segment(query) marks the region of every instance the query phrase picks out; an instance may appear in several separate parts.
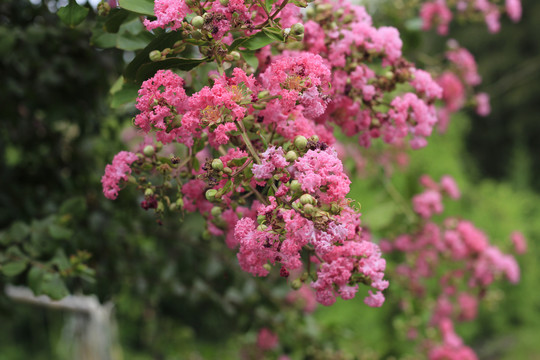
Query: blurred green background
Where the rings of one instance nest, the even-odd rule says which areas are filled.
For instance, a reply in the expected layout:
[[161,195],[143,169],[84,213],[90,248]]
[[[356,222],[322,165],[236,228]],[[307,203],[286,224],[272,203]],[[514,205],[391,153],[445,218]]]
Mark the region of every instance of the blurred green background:
[[[305,358],[324,358],[324,349],[342,349],[364,359],[393,358],[417,358],[412,344],[403,336],[403,328],[395,301],[378,310],[363,306],[361,295],[350,301],[341,301],[329,308],[320,307],[313,315],[301,315],[294,309],[279,309],[268,292],[285,293],[287,285],[265,286],[272,279],[256,279],[239,271],[235,255],[220,242],[202,240],[203,220],[193,215],[186,219],[166,218],[159,227],[154,216],[140,209],[136,193],[127,189],[114,203],[102,197],[100,180],[105,166],[119,150],[125,149],[121,136],[135,110],[132,106],[111,110],[109,90],[130,57],[121,51],[95,49],[90,46],[90,21],[72,29],[60,23],[54,12],[54,0],[33,6],[26,0],[3,0],[0,4],[0,72],[3,83],[0,89],[0,157],[2,164],[0,183],[0,261],[18,250],[31,255],[38,266],[51,266],[64,272],[48,281],[51,294],[95,294],[102,303],[111,301],[118,326],[114,351],[125,359],[236,359],[240,350],[255,341],[256,331],[270,321],[280,323],[292,336],[282,346],[296,349],[295,355],[314,354]],[[482,359],[540,359],[540,295],[535,286],[540,283],[539,252],[534,240],[540,237],[540,147],[539,103],[540,79],[539,4],[533,0],[523,0],[524,16],[518,25],[504,21],[501,34],[489,35],[482,24],[453,27],[453,35],[477,57],[483,81],[481,90],[491,94],[492,114],[484,119],[467,110],[453,117],[448,134],[431,136],[428,148],[411,153],[411,165],[404,173],[396,172],[390,180],[406,199],[419,191],[418,176],[425,173],[436,179],[451,173],[465,194],[460,202],[447,204],[447,214],[472,220],[500,248],[510,250],[509,233],[520,229],[529,240],[529,252],[519,258],[523,278],[517,286],[499,285],[496,299],[481,308],[478,321],[456,328]],[[0,293],[0,359],[69,359],[76,320],[69,313],[18,303]],[[377,176],[353,179],[351,197],[361,202],[365,220],[375,232],[393,226],[395,211]],[[442,50],[441,41],[432,35],[409,31],[389,12],[379,21],[391,21],[402,29],[406,51]],[[29,274],[25,271],[12,276],[0,274],[0,289],[9,284],[26,284]],[[302,332],[286,327],[295,323],[309,330]],[[90,259],[76,252],[85,249]]]

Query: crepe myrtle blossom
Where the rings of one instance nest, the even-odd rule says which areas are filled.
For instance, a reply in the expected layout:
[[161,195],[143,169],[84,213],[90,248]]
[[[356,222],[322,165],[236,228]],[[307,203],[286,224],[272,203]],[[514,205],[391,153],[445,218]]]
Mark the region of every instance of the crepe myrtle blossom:
[[112,164],[107,165],[105,169],[105,174],[102,176],[101,181],[105,197],[112,200],[116,199],[120,190],[120,185],[121,181],[128,181],[128,175],[132,173],[131,164],[139,159],[136,154],[126,151],[122,151],[113,158]]

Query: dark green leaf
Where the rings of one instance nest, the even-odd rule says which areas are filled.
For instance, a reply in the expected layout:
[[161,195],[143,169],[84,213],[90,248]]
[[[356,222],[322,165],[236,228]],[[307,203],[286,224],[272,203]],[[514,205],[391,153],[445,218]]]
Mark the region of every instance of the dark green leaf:
[[9,232],[9,236],[11,239],[11,241],[20,242],[24,240],[30,233],[30,227],[26,224],[22,222],[18,221],[17,221],[10,227]]
[[32,267],[28,273],[27,280],[28,285],[35,295],[40,295],[41,293],[42,284],[45,273],[43,269],[39,267],[35,266],[33,267]]
[[270,13],[272,9],[273,4],[275,4],[277,0],[265,0],[265,7],[267,11],[268,12]]
[[123,9],[113,9],[110,13],[105,22],[104,28],[107,32],[112,33],[117,33],[121,25],[127,20],[131,19],[132,14],[128,11]]
[[154,0],[119,0],[120,7],[130,11],[135,12],[140,14],[154,16]]
[[182,39],[182,33],[173,31],[166,33],[160,35],[153,40],[141,51],[140,51],[127,67],[124,74],[127,81],[135,81],[139,68],[145,64],[150,63],[149,55],[151,51],[156,50],[161,50],[172,47],[176,42]]
[[19,274],[25,270],[27,265],[27,261],[25,260],[18,260],[16,261],[10,262],[6,264],[2,265],[1,270],[3,274],[9,277],[15,276]]
[[77,25],[81,23],[86,17],[89,11],[89,8],[82,6],[77,4],[75,0],[70,0],[68,5],[61,8],[56,12],[62,22],[67,25],[72,27]]
[[188,71],[196,67],[201,64],[207,60],[206,58],[202,59],[176,58],[171,58],[160,61],[147,63],[142,66],[137,70],[136,77],[137,82],[142,82],[153,76],[158,70],[165,69],[177,69],[185,71]]
[[45,274],[42,283],[42,293],[48,295],[51,299],[55,300],[59,300],[68,295],[70,295],[64,283],[59,274]]
[[77,196],[79,197],[74,197],[67,200],[63,202],[59,210],[59,215],[70,215],[74,217],[80,217],[84,215],[87,207],[85,198],[81,196]]
[[62,249],[58,249],[55,254],[54,258],[51,261],[51,263],[57,265],[58,269],[61,271],[67,270],[71,265],[65,253]]

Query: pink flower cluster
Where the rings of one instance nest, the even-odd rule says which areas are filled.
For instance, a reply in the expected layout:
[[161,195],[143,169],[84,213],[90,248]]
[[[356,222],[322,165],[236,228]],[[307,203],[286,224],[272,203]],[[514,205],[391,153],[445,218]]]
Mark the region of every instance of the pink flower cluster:
[[[425,138],[430,135],[433,127],[437,121],[436,112],[432,102],[442,97],[442,90],[427,72],[417,69],[402,57],[402,43],[397,29],[390,27],[375,28],[364,7],[353,5],[345,1],[321,1],[327,8],[325,15],[330,21],[320,24],[310,20],[305,23],[305,47],[308,51],[322,56],[332,71],[330,94],[332,100],[322,115],[315,119],[319,123],[335,123],[349,136],[358,135],[360,144],[369,148],[372,138],[382,138],[386,143],[397,144],[408,135],[412,135],[411,144],[415,149],[427,145]],[[396,89],[397,84],[408,84],[411,91],[396,95],[387,103],[388,94]],[[334,28],[331,24],[338,24]],[[383,67],[376,65],[382,63]]]
[[[401,234],[392,241],[382,241],[381,246],[385,252],[396,251],[405,253],[406,259],[404,263],[398,266],[397,271],[402,280],[400,283],[408,288],[415,297],[427,299],[433,297],[437,298],[430,321],[426,326],[436,328],[441,335],[442,344],[432,343],[429,353],[429,359],[477,359],[473,350],[463,344],[462,339],[454,332],[453,321],[472,321],[477,315],[478,301],[496,278],[504,276],[513,284],[519,281],[519,267],[513,256],[502,253],[498,248],[490,243],[486,235],[469,221],[452,218],[447,218],[441,226],[430,221],[425,222],[418,231],[412,234]],[[448,177],[444,177],[439,185],[430,178],[424,175],[420,181],[427,189],[423,194],[413,199],[414,208],[425,218],[429,218],[433,213],[433,208],[439,206],[440,202],[436,201],[434,206],[428,194],[440,194],[444,192],[455,198],[459,197],[459,191],[454,181]],[[429,279],[439,279],[438,286],[434,286]],[[420,199],[426,199],[426,204]]]
[[447,175],[443,176],[441,179],[440,185],[435,182],[427,175],[423,175],[420,180],[421,184],[427,189],[422,193],[413,197],[413,208],[416,213],[427,219],[431,217],[435,214],[439,214],[443,212],[442,196],[444,192],[453,199],[458,199],[460,196],[460,192],[453,178]]
[[[482,16],[490,32],[495,33],[500,30],[500,22],[501,8],[497,5],[495,1],[487,0],[461,0],[450,2],[461,18],[466,17],[471,19],[475,19]],[[446,0],[430,0],[423,3],[420,10],[420,16],[423,21],[423,30],[429,30],[435,23],[437,26],[437,30],[440,35],[447,35],[449,24],[454,16]],[[521,0],[506,0],[505,5],[505,10],[512,21],[516,22],[520,20],[522,13]]]
[[291,163],[285,159],[283,150],[272,147],[261,155],[261,163],[253,166],[252,171],[257,181],[280,178],[275,196],[270,196],[270,205],[256,204],[259,224],[251,218],[245,217],[238,221],[235,228],[235,236],[240,245],[238,256],[241,268],[257,276],[266,276],[269,271],[267,264],[281,264],[281,276],[288,276],[289,271],[302,268],[301,251],[306,250],[312,252],[312,261],[320,264],[317,274],[317,280],[311,285],[316,291],[316,300],[324,305],[332,304],[338,295],[347,300],[353,297],[358,289],[357,282],[364,282],[379,291],[375,294],[370,294],[365,303],[371,306],[381,306],[384,298],[381,292],[388,286],[388,282],[383,280],[385,262],[380,256],[380,251],[377,245],[360,237],[360,215],[350,207],[345,197],[349,191],[350,180],[343,172],[343,167],[334,150],[321,143],[313,143],[303,156]]
[[105,173],[101,179],[104,195],[109,199],[113,200],[117,198],[120,187],[119,185],[121,181],[127,181],[129,175],[132,171],[130,166],[134,162],[138,160],[138,158],[136,154],[126,151],[120,151],[113,159],[112,164],[107,165],[105,169]]

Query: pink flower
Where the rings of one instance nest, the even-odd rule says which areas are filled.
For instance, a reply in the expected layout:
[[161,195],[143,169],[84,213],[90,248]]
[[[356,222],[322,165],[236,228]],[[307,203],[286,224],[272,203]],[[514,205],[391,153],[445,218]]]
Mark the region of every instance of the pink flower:
[[511,235],[511,240],[514,246],[514,249],[517,254],[524,254],[527,250],[527,245],[526,240],[524,236],[521,232],[517,231],[513,231]]
[[257,338],[257,345],[260,349],[265,350],[270,350],[275,348],[278,346],[279,340],[278,336],[267,328],[262,328],[259,332]]
[[429,30],[434,22],[438,23],[437,31],[441,35],[447,35],[448,31],[448,26],[452,18],[452,13],[448,8],[444,0],[435,0],[437,1],[423,3],[422,7],[420,11],[420,16],[423,21],[423,30]]
[[461,195],[461,194],[457,185],[455,181],[452,177],[448,175],[444,175],[441,179],[441,184],[442,190],[448,194],[452,199],[459,199]]
[[121,180],[126,181],[128,180],[128,176],[132,171],[130,165],[139,158],[133,153],[125,151],[122,151],[113,158],[112,164],[106,166],[105,173],[101,179],[104,194],[107,198],[112,200],[116,199],[120,190],[119,184]]
[[427,190],[422,193],[413,197],[413,207],[415,212],[416,212],[424,218],[430,218],[434,214],[438,214],[442,213],[443,209],[442,200],[441,194],[437,191],[431,190]]
[[159,27],[163,28],[170,27],[172,31],[181,27],[183,19],[190,11],[184,0],[155,0],[154,8],[154,12],[157,18],[155,21],[144,20],[144,24],[147,30],[150,31]]
[[522,13],[521,0],[506,0],[505,5],[508,15],[512,21],[517,22],[520,20]]
[[456,75],[450,72],[444,72],[437,80],[438,84],[442,87],[443,91],[443,100],[445,103],[446,107],[450,112],[454,112],[460,109],[464,105],[465,101],[465,90],[462,83]]
[[478,115],[483,116],[487,116],[489,115],[491,111],[490,102],[490,98],[488,94],[484,93],[480,93],[475,96],[476,103],[476,111]]

